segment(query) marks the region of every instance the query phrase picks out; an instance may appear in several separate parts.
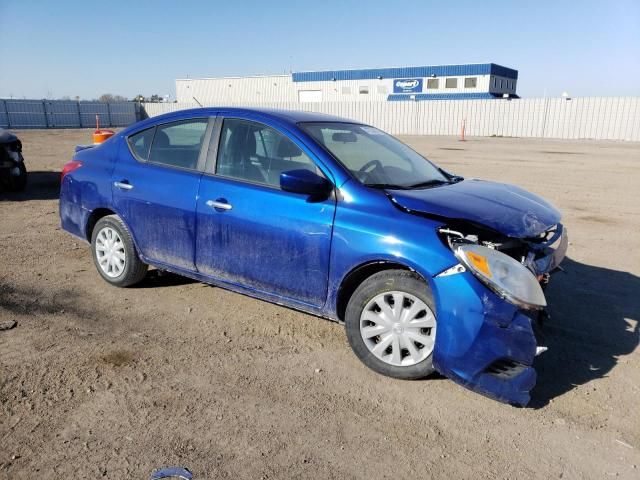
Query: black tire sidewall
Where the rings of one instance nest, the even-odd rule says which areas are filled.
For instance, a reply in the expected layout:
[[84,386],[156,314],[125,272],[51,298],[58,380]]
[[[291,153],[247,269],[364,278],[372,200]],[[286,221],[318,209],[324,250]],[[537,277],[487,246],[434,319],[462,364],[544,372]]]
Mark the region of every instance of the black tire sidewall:
[[[137,253],[134,243],[128,230],[120,218],[114,215],[110,215],[102,218],[98,221],[92,231],[91,246],[92,257],[97,270],[104,280],[115,286],[122,287],[129,286],[139,281],[139,272],[143,265]],[[98,233],[105,227],[109,227],[117,231],[124,244],[126,258],[124,271],[118,276],[114,278],[110,277],[104,273],[98,262],[95,246]]]
[[385,270],[368,277],[355,291],[349,301],[345,314],[345,329],[350,346],[358,358],[369,368],[385,376],[402,379],[420,379],[426,377],[434,372],[432,359],[433,352],[424,360],[414,365],[401,367],[390,365],[377,358],[374,354],[370,352],[361,336],[360,327],[360,319],[362,311],[369,301],[379,294],[391,291],[400,291],[408,293],[422,300],[431,310],[435,314],[435,303],[428,285],[415,273],[403,270]]

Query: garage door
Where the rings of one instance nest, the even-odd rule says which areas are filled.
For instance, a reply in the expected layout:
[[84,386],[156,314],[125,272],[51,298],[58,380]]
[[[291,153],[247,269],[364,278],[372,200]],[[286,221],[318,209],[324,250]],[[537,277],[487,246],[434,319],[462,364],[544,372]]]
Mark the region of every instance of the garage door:
[[322,102],[322,90],[298,90],[298,96],[299,102]]

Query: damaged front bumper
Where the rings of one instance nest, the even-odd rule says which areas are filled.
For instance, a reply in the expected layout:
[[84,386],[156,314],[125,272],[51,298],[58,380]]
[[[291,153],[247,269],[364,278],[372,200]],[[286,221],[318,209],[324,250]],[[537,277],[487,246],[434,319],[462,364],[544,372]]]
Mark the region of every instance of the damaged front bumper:
[[[533,366],[534,356],[544,349],[538,347],[532,324],[540,312],[521,309],[497,295],[467,270],[454,268],[433,278],[438,309],[438,333],[433,355],[434,366],[441,374],[472,390],[500,401],[523,407],[530,401],[530,393],[536,382],[536,372]],[[551,272],[558,268],[566,253],[568,242],[565,230],[559,224],[557,235],[545,242],[523,262],[537,277],[546,279]]]

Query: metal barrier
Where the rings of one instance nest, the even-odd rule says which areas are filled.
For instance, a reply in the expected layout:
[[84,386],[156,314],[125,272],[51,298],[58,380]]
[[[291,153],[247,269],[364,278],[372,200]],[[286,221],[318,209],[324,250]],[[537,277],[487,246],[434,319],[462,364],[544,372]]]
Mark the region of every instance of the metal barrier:
[[[569,99],[559,98],[470,100],[450,100],[410,102],[334,102],[302,103],[294,102],[230,104],[225,106],[277,108],[295,110],[304,110],[330,114],[365,122],[395,135],[459,135],[464,124],[465,136],[492,136],[571,139],[596,139],[640,141],[640,97],[585,97]],[[171,111],[197,107],[197,104],[177,103],[142,104],[146,114],[151,117]],[[214,106],[207,103],[203,102],[205,106]]]
[[133,102],[111,103],[77,101],[49,100],[25,100],[3,99],[0,102],[0,127],[16,129],[41,128],[88,128],[96,126],[96,115],[99,115],[100,127],[122,127],[140,120],[141,110],[140,104]]

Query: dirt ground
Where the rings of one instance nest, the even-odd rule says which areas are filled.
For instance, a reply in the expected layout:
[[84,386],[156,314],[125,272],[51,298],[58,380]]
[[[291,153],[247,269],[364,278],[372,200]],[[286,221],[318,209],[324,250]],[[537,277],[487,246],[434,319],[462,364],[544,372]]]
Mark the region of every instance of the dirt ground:
[[88,247],[60,230],[57,206],[59,172],[77,144],[89,142],[90,130],[19,131],[31,177],[25,195],[0,194],[0,320],[17,320],[17,327],[0,333],[0,479],[77,478],[145,479],[158,467],[174,465],[188,466],[198,479],[251,478],[487,478],[640,478],[640,277],[640,144],[585,141],[579,142],[475,137],[463,143],[452,137],[407,137],[408,143],[454,173],[514,183],[544,196],[563,211],[571,242],[565,273],[556,275],[547,293],[552,319],[547,328],[548,352],[537,359],[538,381],[530,407],[518,409],[484,398],[442,378],[411,382],[383,378],[364,367],[350,351],[341,325],[168,274],[151,273],[141,287],[121,290],[107,285],[94,270]]

